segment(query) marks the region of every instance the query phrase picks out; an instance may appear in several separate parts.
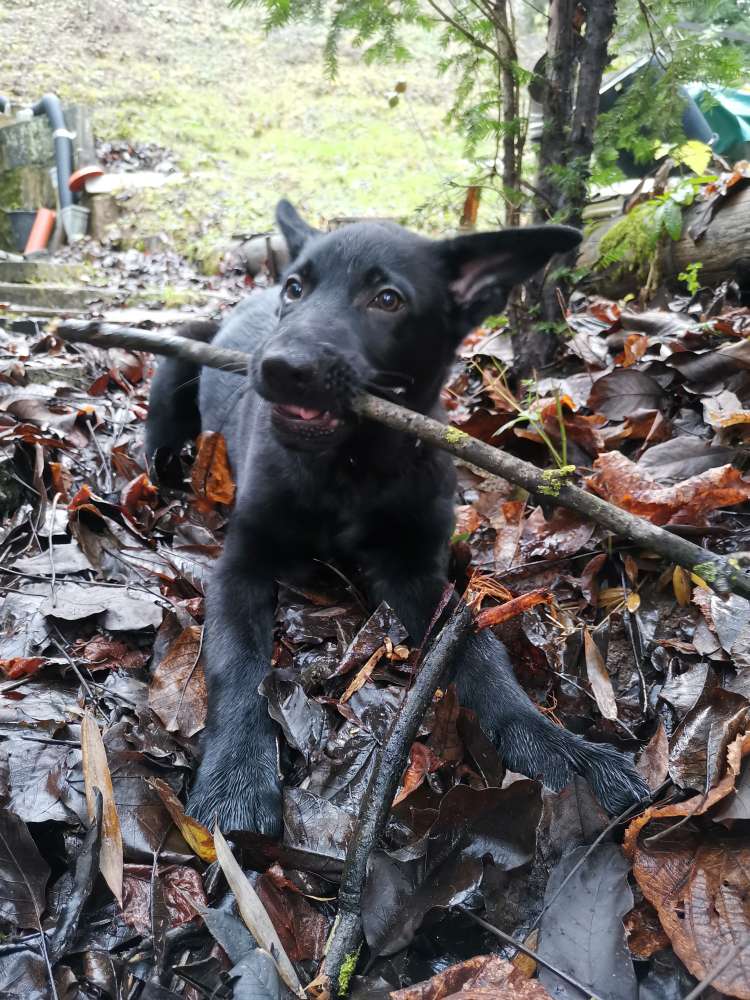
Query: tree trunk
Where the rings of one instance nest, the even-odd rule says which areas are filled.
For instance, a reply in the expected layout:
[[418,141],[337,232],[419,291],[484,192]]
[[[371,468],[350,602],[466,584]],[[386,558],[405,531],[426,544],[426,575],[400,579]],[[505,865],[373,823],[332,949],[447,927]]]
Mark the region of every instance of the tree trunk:
[[569,128],[573,112],[573,93],[577,63],[578,37],[573,23],[578,0],[550,0],[546,63],[546,79],[542,104],[543,128],[539,148],[537,189],[539,197],[537,205],[537,221],[544,221],[557,213],[562,206],[562,194],[556,168],[568,163]]
[[598,116],[599,94],[604,70],[608,62],[608,44],[615,25],[616,5],[615,0],[587,0],[586,32],[581,55],[575,106],[570,137],[570,153],[569,163],[573,171],[570,187],[566,186],[564,202],[567,213],[566,222],[579,228],[582,224],[582,214],[587,198],[595,128]]
[[520,221],[520,204],[518,196],[520,185],[522,142],[521,138],[519,89],[514,68],[517,62],[514,32],[508,16],[507,0],[495,0],[492,8],[498,56],[498,83],[501,95],[501,117],[503,156],[503,167],[502,178],[505,200],[505,226],[517,226]]
[[[595,129],[598,116],[599,92],[608,57],[607,47],[615,22],[616,0],[550,0],[546,76],[542,105],[544,123],[539,149],[538,163],[536,221],[551,219],[580,227],[586,200]],[[514,340],[520,377],[528,377],[551,362],[557,348],[557,337],[548,327],[561,319],[558,288],[566,292],[565,281],[555,280],[531,284],[530,296],[541,305],[541,317],[547,329],[524,330]],[[555,270],[574,266],[576,254],[572,253],[555,261]]]

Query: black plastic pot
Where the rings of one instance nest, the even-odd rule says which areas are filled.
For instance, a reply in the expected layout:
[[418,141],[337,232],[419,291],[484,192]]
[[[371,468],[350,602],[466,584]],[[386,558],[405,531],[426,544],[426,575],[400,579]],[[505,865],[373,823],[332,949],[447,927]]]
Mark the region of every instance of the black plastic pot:
[[7,210],[6,213],[9,221],[13,242],[15,247],[19,253],[23,253],[27,243],[37,213],[36,210]]

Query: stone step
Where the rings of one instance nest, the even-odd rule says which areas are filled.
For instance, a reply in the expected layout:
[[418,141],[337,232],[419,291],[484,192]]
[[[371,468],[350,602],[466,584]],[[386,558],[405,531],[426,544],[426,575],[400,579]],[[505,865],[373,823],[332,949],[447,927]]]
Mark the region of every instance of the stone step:
[[49,309],[65,311],[84,311],[94,302],[109,302],[119,294],[113,289],[85,287],[67,284],[35,283],[31,284],[0,281],[0,303],[8,303],[15,307],[23,307],[33,311],[37,308],[45,310]]
[[71,264],[57,264],[46,261],[5,261],[0,258],[0,283],[15,283],[26,284],[30,283],[73,284],[79,283],[86,270],[82,266]]

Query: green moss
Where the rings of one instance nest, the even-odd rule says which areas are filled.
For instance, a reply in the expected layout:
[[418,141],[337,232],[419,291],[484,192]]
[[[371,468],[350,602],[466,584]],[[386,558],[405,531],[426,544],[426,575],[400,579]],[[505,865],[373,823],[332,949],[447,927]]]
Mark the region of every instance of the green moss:
[[599,257],[595,266],[595,270],[611,269],[615,277],[634,272],[641,280],[646,278],[652,257],[657,247],[659,232],[654,216],[659,203],[648,201],[636,207],[610,228],[602,238],[599,247]]
[[445,428],[444,435],[445,440],[450,444],[457,444],[466,439],[470,439],[470,435],[454,427],[450,426]]
[[347,955],[340,969],[338,983],[338,992],[339,996],[344,996],[348,991],[351,978],[355,970],[361,947],[354,952]]
[[692,568],[692,572],[710,584],[715,583],[719,575],[719,568],[715,563],[709,562],[697,564]]
[[553,497],[558,497],[561,488],[575,471],[575,465],[566,465],[559,468],[548,469],[542,472],[542,482],[538,488],[537,492]]

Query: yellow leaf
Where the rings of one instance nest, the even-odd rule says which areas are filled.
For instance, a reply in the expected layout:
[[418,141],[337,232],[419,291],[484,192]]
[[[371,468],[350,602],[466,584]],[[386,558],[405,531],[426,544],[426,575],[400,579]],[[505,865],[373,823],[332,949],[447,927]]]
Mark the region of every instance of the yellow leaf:
[[691,574],[681,566],[675,566],[673,571],[672,578],[673,589],[678,603],[681,607],[688,607],[692,595]]
[[705,143],[695,140],[691,140],[685,143],[672,153],[672,157],[679,163],[683,163],[696,174],[701,175],[705,173],[711,160],[712,152],[710,147]]
[[641,599],[639,594],[635,592],[629,592],[626,602],[626,606],[629,612],[636,612],[640,606]]
[[[525,979],[530,979],[535,975],[537,966],[536,960],[519,951],[512,960],[512,964]],[[523,942],[526,947],[533,951],[537,950],[539,932],[538,929],[534,929]]]
[[115,803],[112,782],[105,749],[97,723],[90,712],[86,711],[83,716],[81,727],[82,766],[88,816],[92,821],[96,812],[95,789],[99,790],[102,796],[102,839],[99,864],[103,877],[122,908],[123,868],[123,850],[121,829]]
[[217,858],[212,835],[209,830],[196,820],[186,815],[183,806],[171,788],[162,779],[150,779],[148,783],[158,795],[184,839],[197,856],[209,863],[215,862]]

